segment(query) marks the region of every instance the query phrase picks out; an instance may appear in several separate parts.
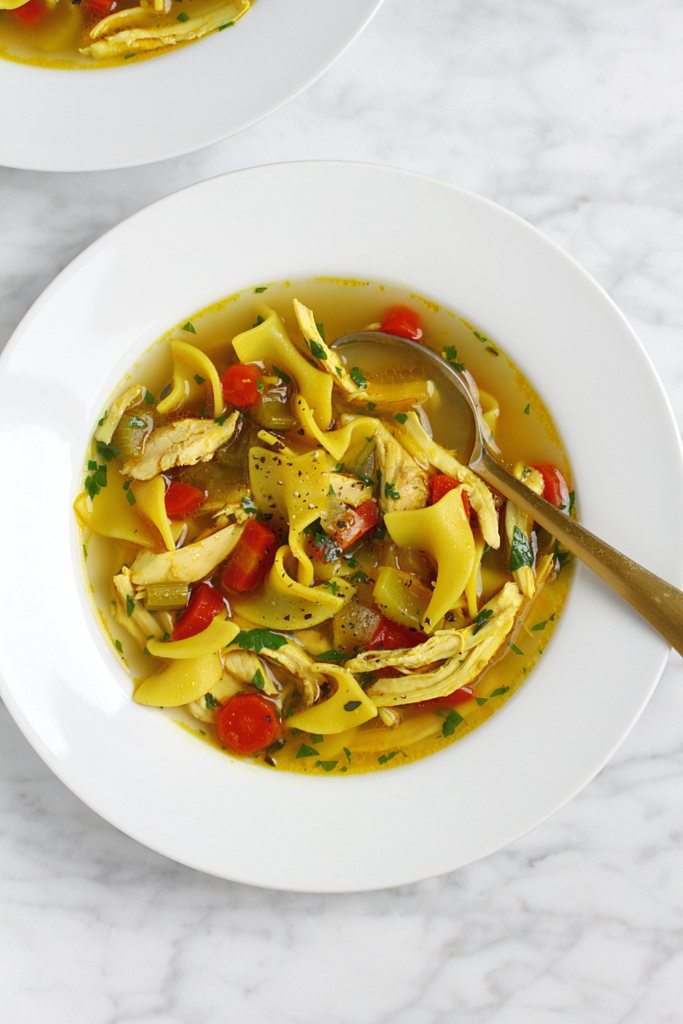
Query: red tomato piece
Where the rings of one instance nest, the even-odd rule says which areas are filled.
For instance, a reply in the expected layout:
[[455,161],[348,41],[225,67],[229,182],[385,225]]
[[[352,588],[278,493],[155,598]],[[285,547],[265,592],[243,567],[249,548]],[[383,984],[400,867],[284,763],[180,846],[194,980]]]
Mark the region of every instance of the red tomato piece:
[[344,552],[346,550],[379,524],[381,516],[377,505],[373,500],[368,500],[356,508],[349,508],[338,521],[335,528],[330,534],[338,543]]
[[249,364],[235,364],[226,370],[221,381],[223,395],[226,401],[239,408],[251,407],[257,403],[264,385],[260,370],[256,366]]
[[19,21],[25,26],[33,26],[42,20],[49,13],[47,7],[38,0],[28,0],[28,2],[20,7],[15,9],[14,14]]
[[469,686],[463,686],[448,695],[441,697],[414,703],[406,706],[411,709],[422,710],[436,710],[448,707],[453,707],[466,702],[474,697],[474,689]]
[[165,494],[165,508],[170,519],[183,518],[192,515],[205,499],[206,492],[177,480],[172,480]]
[[215,616],[225,608],[225,604],[221,594],[208,583],[204,582],[194,588],[187,606],[176,621],[172,636],[173,641],[189,638],[201,632],[208,627]]
[[382,616],[371,639],[370,650],[393,650],[403,648],[411,648],[422,642],[426,638],[424,634],[414,631],[394,622],[385,616]]
[[87,0],[87,6],[92,12],[102,18],[114,11],[118,5],[116,0]]
[[[459,482],[443,474],[439,474],[431,478],[430,482],[431,500],[431,504],[435,504],[448,492],[460,486]],[[470,518],[470,505],[468,495],[464,488],[461,488],[461,494],[466,515]]]
[[271,529],[252,517],[247,523],[240,538],[223,571],[220,585],[230,590],[245,592],[254,589],[261,581],[273,562],[277,548],[277,538]]
[[254,693],[239,693],[231,697],[218,713],[215,724],[220,742],[227,748],[237,754],[246,755],[253,754],[272,743],[279,729],[279,722],[275,705],[265,697]]
[[543,475],[544,483],[543,498],[559,509],[568,510],[569,506],[569,489],[563,474],[552,464],[540,464],[534,467]]
[[422,322],[419,314],[406,306],[394,306],[386,313],[381,323],[380,331],[418,342],[423,336]]

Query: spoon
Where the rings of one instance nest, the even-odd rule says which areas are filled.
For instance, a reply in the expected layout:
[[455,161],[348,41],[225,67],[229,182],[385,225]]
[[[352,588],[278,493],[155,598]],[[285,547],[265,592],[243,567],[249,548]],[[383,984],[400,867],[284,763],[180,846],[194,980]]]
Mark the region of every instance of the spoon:
[[597,537],[579,523],[533,492],[507,470],[495,457],[493,439],[480,409],[476,384],[468,372],[459,373],[440,356],[425,346],[412,341],[378,331],[364,331],[342,337],[333,343],[332,348],[338,349],[350,344],[375,343],[411,354],[418,361],[436,371],[465,404],[472,418],[473,446],[466,463],[475,473],[526,512],[542,527],[614,589],[668,641],[683,656],[683,592],[647,570]]

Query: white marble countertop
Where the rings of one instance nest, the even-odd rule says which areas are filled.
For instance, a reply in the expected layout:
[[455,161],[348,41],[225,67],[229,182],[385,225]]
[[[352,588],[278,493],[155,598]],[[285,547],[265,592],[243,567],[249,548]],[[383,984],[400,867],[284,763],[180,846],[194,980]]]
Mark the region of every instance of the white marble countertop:
[[[617,1024],[680,1024],[683,1010],[683,667],[673,655],[650,705],[614,759],[579,797],[527,837],[489,859],[439,879],[384,892],[339,896],[294,895],[229,884],[171,863],[116,831],[78,801],[43,765],[4,710],[0,708],[0,950],[0,1018],[8,1024],[361,1024]],[[366,31],[321,80],[291,104],[241,135],[197,154],[144,168],[102,173],[53,175],[0,169],[0,347],[28,307],[65,264],[106,229],[157,198],[203,178],[254,164],[307,158],[354,159],[416,169],[482,193],[528,219],[575,256],[615,299],[641,337],[664,383],[680,425],[683,421],[683,86],[681,80],[683,9],[675,0],[564,0],[428,0],[388,0]],[[634,471],[637,500],[657,502]]]

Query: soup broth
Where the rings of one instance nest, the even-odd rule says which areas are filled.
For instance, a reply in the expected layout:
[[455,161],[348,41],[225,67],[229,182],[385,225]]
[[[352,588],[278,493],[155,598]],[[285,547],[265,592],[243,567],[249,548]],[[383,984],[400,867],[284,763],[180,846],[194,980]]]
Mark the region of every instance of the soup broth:
[[[551,417],[538,394],[493,339],[441,306],[389,284],[359,281],[308,280],[256,286],[197,314],[156,343],[119,387],[115,400],[140,385],[111,439],[92,443],[76,508],[83,533],[83,563],[96,609],[116,655],[134,679],[135,699],[155,705],[216,747],[277,769],[319,774],[344,774],[394,767],[441,749],[478,727],[520,687],[548,643],[566,598],[571,576],[570,558],[548,536],[463,467],[472,438],[440,388],[409,359],[379,346],[348,346],[337,369],[329,345],[340,336],[381,325],[396,308],[422,331],[422,342],[474,377],[484,413],[504,462],[518,477],[573,514],[570,466]],[[233,430],[207,460],[146,471],[157,438],[188,423],[196,430]],[[187,584],[168,578],[182,593],[159,595],[159,565],[196,545],[224,542],[230,550]],[[221,383],[220,399],[208,371],[198,371],[187,346],[207,357]],[[261,718],[249,748],[239,709]],[[325,423],[321,382],[332,377],[331,418]],[[191,655],[173,652],[177,643],[196,644]],[[216,634],[215,651],[202,644],[208,630]],[[96,430],[117,413],[111,402]],[[306,385],[304,366],[320,375]]]

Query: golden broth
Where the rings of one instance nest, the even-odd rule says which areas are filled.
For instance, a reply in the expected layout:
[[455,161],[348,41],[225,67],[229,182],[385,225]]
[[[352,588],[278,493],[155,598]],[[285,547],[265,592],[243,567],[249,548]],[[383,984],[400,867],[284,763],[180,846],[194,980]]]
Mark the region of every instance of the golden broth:
[[[496,344],[452,312],[394,286],[368,282],[314,279],[261,286],[235,295],[193,316],[191,321],[172,330],[148,352],[121,385],[119,393],[132,383],[143,383],[157,396],[170,379],[172,366],[169,342],[174,339],[189,341],[212,357],[220,375],[234,359],[230,339],[253,326],[262,302],[278,310],[293,337],[299,329],[291,307],[295,297],[314,311],[329,343],[339,337],[377,324],[389,308],[399,303],[413,308],[422,318],[426,343],[440,353],[446,345],[457,347],[457,357],[473,375],[481,390],[496,397],[501,408],[494,435],[507,465],[553,463],[563,472],[571,488],[571,470],[550,414],[537,393]],[[323,737],[305,733],[289,738],[280,751],[255,755],[255,760],[279,769],[315,774],[364,772],[406,763],[443,748],[473,730],[506,702],[524,680],[546,647],[565,601],[571,578],[569,565],[541,588],[526,607],[501,653],[474,683],[474,696],[455,708],[419,709],[402,708],[403,719],[397,727],[387,728],[376,719],[347,732]],[[105,630],[134,678],[141,679],[155,673],[163,662],[146,656],[140,647],[111,616],[111,577],[134,553],[135,547],[84,531],[84,564],[95,604]],[[378,347],[372,351],[353,353],[353,362],[361,364],[369,379],[398,380],[416,375],[408,362]],[[404,554],[388,539],[365,544],[356,564],[368,574],[383,564],[405,569]],[[457,448],[452,413],[438,393],[424,405],[436,439]],[[500,551],[489,550],[482,561],[482,602],[511,578]],[[220,749],[212,725],[200,723],[183,709],[171,709],[172,717]],[[189,522],[188,530],[195,536],[210,523],[210,518],[198,516]],[[330,623],[318,627],[332,649],[334,640]],[[202,465],[186,468],[187,480],[203,472]],[[358,584],[359,597],[369,599],[373,588]],[[277,665],[267,668],[278,679]],[[301,755],[302,745],[315,754]]]

